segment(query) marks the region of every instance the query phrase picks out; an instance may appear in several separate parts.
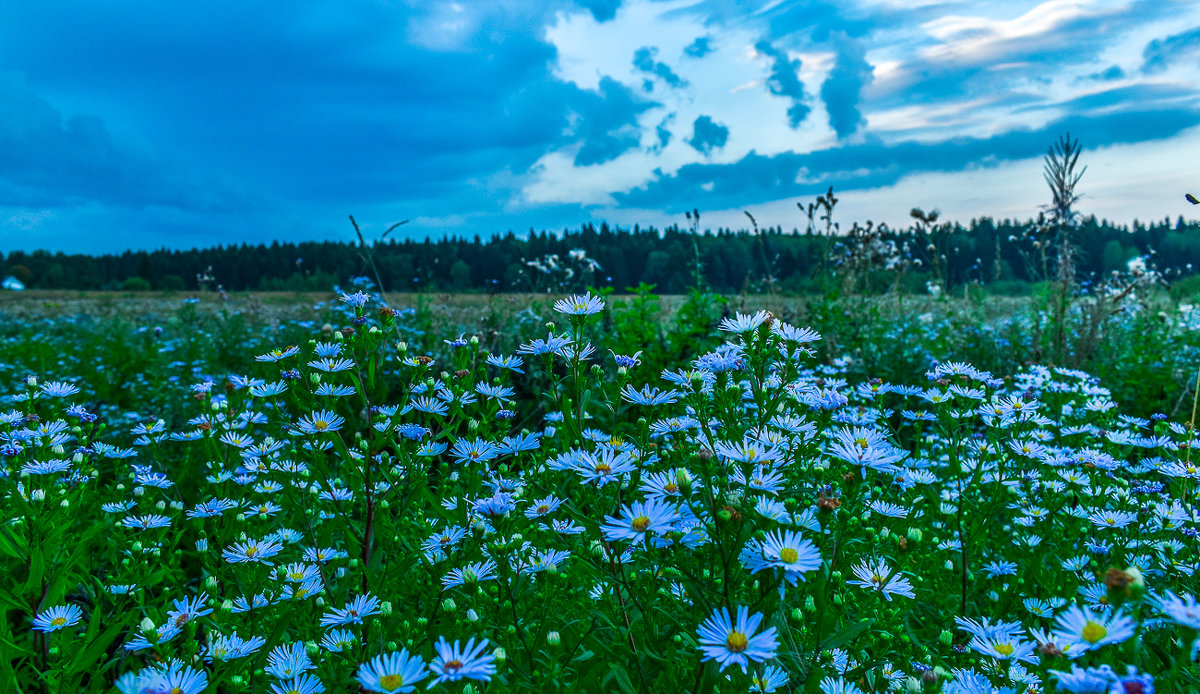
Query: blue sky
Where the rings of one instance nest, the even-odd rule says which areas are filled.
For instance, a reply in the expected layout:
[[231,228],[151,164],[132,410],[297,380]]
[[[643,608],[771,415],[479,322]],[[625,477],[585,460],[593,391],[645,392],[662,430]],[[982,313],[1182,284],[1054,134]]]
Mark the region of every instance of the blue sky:
[[11,0],[0,5],[0,248],[98,252],[280,240],[353,239],[346,215],[354,214],[370,237],[401,218],[413,220],[399,231],[417,238],[573,227],[588,221],[662,226],[683,222],[684,210],[701,209],[704,226],[745,226],[745,209],[763,225],[804,226],[796,205],[834,185],[842,224],[870,219],[904,226],[911,207],[939,208],[947,219],[1032,216],[1049,197],[1040,175],[1040,156],[1068,129],[1085,147],[1081,211],[1123,222],[1193,214],[1182,195],[1200,187],[1200,2],[1173,0],[938,1],[529,0],[322,0],[211,2]]

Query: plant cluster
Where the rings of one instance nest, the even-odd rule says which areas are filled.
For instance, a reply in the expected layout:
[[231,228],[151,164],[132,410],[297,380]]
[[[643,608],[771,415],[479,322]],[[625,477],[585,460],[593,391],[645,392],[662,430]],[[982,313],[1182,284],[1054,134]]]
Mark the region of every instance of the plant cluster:
[[302,326],[310,338],[259,346],[234,372],[214,362],[187,363],[189,377],[131,422],[101,407],[87,373],[53,367],[13,379],[0,420],[5,507],[0,513],[0,561],[3,565],[0,678],[20,691],[227,692],[594,691],[783,692],[1182,692],[1200,687],[1196,487],[1195,430],[1181,422],[1125,415],[1095,378],[1077,370],[1031,366],[1001,377],[962,362],[937,362],[914,381],[848,380],[846,360],[823,364],[814,357],[822,336],[763,311],[729,316],[719,323],[720,343],[695,357],[654,371],[602,329],[612,310],[598,294],[567,295],[552,306],[557,319],[510,351],[490,351],[475,337],[448,335],[423,351],[406,339],[406,316],[359,292],[344,295],[331,324]]

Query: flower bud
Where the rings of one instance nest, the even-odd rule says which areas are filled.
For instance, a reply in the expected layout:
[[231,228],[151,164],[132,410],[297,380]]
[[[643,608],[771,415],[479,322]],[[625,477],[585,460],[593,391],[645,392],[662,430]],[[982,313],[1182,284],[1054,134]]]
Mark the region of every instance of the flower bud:
[[546,636],[546,641],[548,645],[552,646],[556,646],[560,645],[561,641],[561,637],[558,631],[549,631]]

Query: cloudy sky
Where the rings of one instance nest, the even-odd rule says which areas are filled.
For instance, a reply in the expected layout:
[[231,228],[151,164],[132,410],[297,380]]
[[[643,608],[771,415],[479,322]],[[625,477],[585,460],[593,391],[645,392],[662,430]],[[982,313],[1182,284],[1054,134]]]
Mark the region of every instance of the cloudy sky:
[[1067,130],[1085,146],[1082,211],[1122,222],[1191,213],[1183,192],[1200,192],[1200,3],[1195,0],[801,0],[320,0],[211,2],[11,0],[0,4],[0,250],[43,248],[83,252],[265,241],[354,238],[346,215],[354,214],[370,237],[397,220],[412,219],[401,231],[417,238],[573,227],[587,221],[650,225],[684,224],[684,211],[699,208],[705,226],[745,226],[744,209],[765,225],[805,226],[796,205],[834,185],[842,224],[870,219],[904,225],[911,207],[940,208],[944,218],[1029,217],[1050,197],[1040,176],[1040,156]]

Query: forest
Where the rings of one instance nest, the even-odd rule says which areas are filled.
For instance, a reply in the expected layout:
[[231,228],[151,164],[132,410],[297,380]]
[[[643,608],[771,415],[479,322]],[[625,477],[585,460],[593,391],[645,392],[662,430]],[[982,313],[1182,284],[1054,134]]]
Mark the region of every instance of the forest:
[[[946,290],[969,283],[983,283],[998,293],[1024,294],[1030,284],[1052,276],[1045,257],[1047,220],[1043,217],[1029,221],[974,219],[968,225],[939,223],[935,214],[913,209],[914,224],[903,231],[872,225],[839,228],[826,217],[812,220],[806,229],[765,228],[698,230],[699,214],[688,216],[689,226],[622,228],[589,224],[559,233],[532,230],[524,237],[511,232],[489,238],[389,239],[373,242],[280,242],[217,246],[206,249],[138,251],[96,256],[38,251],[0,253],[0,276],[14,276],[29,288],[79,290],[189,290],[208,289],[274,291],[324,290],[355,276],[368,276],[390,291],[514,292],[575,290],[590,286],[624,288],[646,283],[663,293],[681,293],[701,280],[718,293],[769,292],[801,293],[817,289],[814,278],[823,264],[858,262],[885,273],[864,272],[860,292],[925,291],[932,281]],[[1137,257],[1170,281],[1188,277],[1200,264],[1200,224],[1180,217],[1173,224],[1169,219],[1126,226],[1088,216],[1070,230],[1077,248],[1076,267],[1081,281],[1101,281],[1112,272],[1124,272]]]

